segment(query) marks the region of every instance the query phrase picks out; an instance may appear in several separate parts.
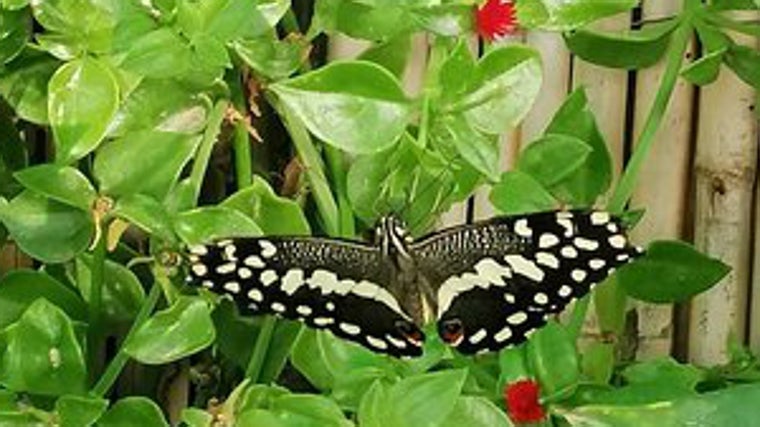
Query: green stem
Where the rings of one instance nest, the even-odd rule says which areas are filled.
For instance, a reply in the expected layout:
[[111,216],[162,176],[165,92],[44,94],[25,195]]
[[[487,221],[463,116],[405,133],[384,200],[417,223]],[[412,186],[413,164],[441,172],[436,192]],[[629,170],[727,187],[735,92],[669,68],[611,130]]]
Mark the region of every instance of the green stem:
[[335,236],[340,235],[340,217],[337,205],[323,170],[323,162],[307,130],[299,118],[292,113],[287,107],[281,104],[272,95],[266,98],[279,114],[290,135],[299,157],[304,166],[306,176],[313,192],[313,196],[317,206],[323,226],[328,235]]
[[162,292],[161,287],[154,283],[151,288],[138,313],[132,326],[128,332],[118,352],[109,364],[105,371],[91,391],[91,395],[102,397],[108,392],[120,374],[130,357],[125,353],[125,348],[134,334],[146,321],[154,309]]
[[353,212],[348,198],[347,187],[347,176],[345,163],[342,152],[333,146],[325,145],[325,153],[332,180],[335,184],[335,193],[336,191],[340,225],[340,237],[354,237],[356,233]]
[[684,57],[687,48],[693,32],[691,19],[685,18],[674,32],[667,58],[666,68],[659,88],[648,115],[632,156],[628,163],[608,205],[610,211],[617,214],[622,213],[627,203],[635,190],[635,186],[645,161],[655,141],[655,137],[666,111],[677,81]]
[[250,379],[251,382],[256,383],[260,377],[266,356],[268,352],[275,328],[277,322],[275,317],[271,316],[266,316],[263,320],[261,328],[259,333],[250,359],[246,371],[246,378]]
[[569,321],[567,325],[567,329],[571,336],[575,343],[580,336],[585,320],[589,307],[591,299],[590,295],[587,295],[576,301]]
[[197,202],[200,195],[202,184],[208,165],[214,145],[217,140],[227,107],[229,103],[227,100],[220,100],[215,105],[209,118],[207,126],[193,164],[190,176],[190,180],[193,192],[193,200]]
[[711,23],[717,26],[733,30],[737,32],[756,37],[760,37],[760,26],[758,22],[748,21],[747,22],[734,20],[720,13],[716,13],[707,11],[701,15]]
[[108,223],[105,221],[101,221],[100,226],[102,231],[95,246],[92,259],[89,296],[89,308],[88,312],[89,318],[89,336],[88,340],[89,346],[89,355],[91,374],[96,374],[101,366],[100,356],[102,355],[104,336],[103,337],[102,318],[103,289],[105,277],[105,265],[107,249],[107,233]]
[[233,140],[233,144],[235,160],[236,180],[238,189],[246,188],[252,184],[253,180],[250,140],[245,124],[238,122],[235,126],[235,131]]

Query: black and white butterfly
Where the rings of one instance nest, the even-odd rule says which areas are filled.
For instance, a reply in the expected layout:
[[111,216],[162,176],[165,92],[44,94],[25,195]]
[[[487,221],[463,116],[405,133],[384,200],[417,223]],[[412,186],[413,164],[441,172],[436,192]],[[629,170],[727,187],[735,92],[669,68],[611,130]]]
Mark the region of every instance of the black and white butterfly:
[[435,319],[440,338],[464,354],[493,351],[525,341],[530,333],[544,325],[550,315],[560,312],[572,301],[588,293],[593,285],[602,281],[618,267],[637,256],[641,251],[629,245],[620,220],[605,212],[572,210],[543,212],[518,216],[506,216],[437,231],[414,241],[400,221],[391,216],[380,219],[373,244],[337,239],[277,236],[226,240],[190,247],[190,283],[230,296],[243,311],[255,314],[273,313],[289,319],[298,319],[315,328],[328,329],[338,336],[358,343],[374,351],[399,356],[420,356],[425,337],[420,327],[426,320]]

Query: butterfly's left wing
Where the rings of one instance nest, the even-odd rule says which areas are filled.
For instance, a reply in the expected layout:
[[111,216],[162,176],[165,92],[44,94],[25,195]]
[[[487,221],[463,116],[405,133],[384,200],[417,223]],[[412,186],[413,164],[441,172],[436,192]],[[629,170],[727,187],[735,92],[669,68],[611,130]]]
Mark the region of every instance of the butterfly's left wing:
[[545,324],[548,316],[561,311],[572,301],[588,293],[592,286],[602,281],[617,267],[627,262],[639,252],[630,247],[619,220],[604,212],[584,211],[552,211],[519,216],[498,217],[487,221],[444,230],[422,239],[411,247],[422,276],[437,290],[438,330],[442,339],[466,354],[496,350],[525,341],[530,333]]
[[403,310],[396,299],[387,289],[391,277],[378,248],[356,242],[310,237],[268,237],[232,239],[190,248],[190,284],[204,287],[214,292],[229,295],[243,311],[253,314],[273,313],[289,319],[304,321],[310,327],[329,330],[339,337],[356,342],[376,352],[400,356],[417,356],[421,354],[421,344],[425,336]]

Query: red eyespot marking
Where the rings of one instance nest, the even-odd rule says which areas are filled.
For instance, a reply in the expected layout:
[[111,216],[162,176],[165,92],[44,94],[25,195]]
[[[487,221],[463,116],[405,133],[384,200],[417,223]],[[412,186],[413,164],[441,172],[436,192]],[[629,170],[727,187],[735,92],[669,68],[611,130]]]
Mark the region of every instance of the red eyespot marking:
[[459,319],[452,319],[443,321],[440,327],[440,335],[443,340],[450,345],[455,346],[460,344],[464,337],[464,329],[462,323]]

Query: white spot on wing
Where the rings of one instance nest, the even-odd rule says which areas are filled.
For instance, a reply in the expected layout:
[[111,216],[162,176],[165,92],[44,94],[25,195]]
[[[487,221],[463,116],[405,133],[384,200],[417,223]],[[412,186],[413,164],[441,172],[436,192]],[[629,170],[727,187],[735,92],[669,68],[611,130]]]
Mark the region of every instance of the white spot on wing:
[[189,251],[193,254],[201,256],[205,255],[209,252],[208,251],[207,247],[204,245],[194,245],[189,247]]
[[253,276],[251,270],[245,267],[241,267],[239,268],[238,269],[238,276],[242,279],[248,279]]
[[236,268],[236,264],[234,263],[226,263],[220,265],[216,267],[216,272],[220,274],[228,274],[233,272]]
[[574,225],[573,223],[570,219],[560,218],[558,216],[557,223],[565,229],[564,236],[567,237],[571,237],[574,233]]
[[401,349],[406,348],[407,345],[405,341],[394,337],[388,334],[387,333],[385,337],[393,346]]
[[286,306],[279,302],[273,302],[270,307],[271,307],[272,310],[277,313],[282,313],[286,311]]
[[350,323],[342,322],[338,325],[340,329],[347,334],[352,335],[357,335],[361,332],[361,328],[358,326]]
[[312,314],[312,309],[308,306],[304,305],[300,305],[296,307],[296,312],[301,315],[304,316],[308,316]]
[[609,213],[605,212],[593,212],[590,216],[591,223],[594,225],[602,225],[607,223],[610,221],[610,217]]
[[579,283],[583,281],[586,278],[587,274],[584,270],[576,269],[571,272],[571,276],[573,280]]
[[256,289],[257,288],[254,288],[250,289],[247,295],[249,299],[250,299],[257,302],[262,302],[264,298],[263,295],[260,290]]
[[571,287],[567,285],[562,285],[558,291],[558,295],[563,298],[565,298],[572,294],[572,287]]
[[263,261],[259,256],[255,255],[251,255],[247,257],[243,260],[244,264],[250,267],[258,269],[263,268],[265,267],[265,263]]
[[559,268],[559,260],[555,256],[550,253],[546,252],[538,252],[536,255],[536,263],[552,268],[557,269]]
[[273,270],[269,269],[264,271],[260,274],[260,281],[264,286],[268,286],[277,281],[278,277],[277,273]]
[[318,318],[314,318],[313,323],[317,326],[323,327],[334,323],[334,319],[333,318],[325,317],[316,317]]
[[472,344],[477,344],[486,338],[487,334],[486,330],[481,328],[474,334],[469,337],[468,341]]
[[237,259],[235,255],[236,250],[236,246],[233,244],[231,244],[224,247],[224,259],[228,261],[237,261]]
[[193,273],[197,276],[204,276],[206,275],[208,271],[207,267],[203,264],[193,264],[191,268]]
[[282,285],[281,287],[282,291],[289,295],[291,295],[297,291],[304,283],[304,274],[303,270],[299,269],[292,269],[288,270],[282,280]]
[[518,325],[525,322],[528,318],[527,314],[525,312],[519,311],[514,313],[507,317],[507,322],[514,325]]
[[618,234],[618,235],[611,236],[608,240],[610,245],[615,248],[620,249],[624,248],[626,243],[626,238],[622,235]]
[[499,343],[506,341],[512,337],[512,331],[510,327],[506,326],[498,332],[494,336],[495,341]]
[[593,259],[589,261],[589,265],[591,269],[596,270],[598,270],[602,268],[606,265],[606,262],[602,259],[600,259],[596,258],[598,259]]
[[543,233],[539,239],[539,248],[544,249],[550,248],[556,245],[560,242],[559,238],[555,235],[551,233]]
[[549,300],[547,295],[543,292],[539,292],[534,295],[534,301],[537,303],[542,305],[547,304]]
[[571,246],[566,246],[561,249],[560,253],[563,257],[571,259],[575,258],[579,255],[578,254],[577,250]]
[[517,254],[511,254],[504,257],[505,261],[511,266],[514,272],[522,275],[536,282],[541,282],[544,278],[544,272],[533,262],[521,255]]
[[527,219],[523,218],[515,221],[514,231],[519,235],[523,237],[532,237],[532,229],[529,227]]
[[261,255],[266,258],[269,258],[275,255],[277,251],[276,247],[274,244],[267,240],[259,240],[259,245],[261,248]]
[[236,294],[240,292],[241,288],[239,283],[234,281],[231,281],[224,284],[224,289],[228,291]]
[[376,349],[385,350],[388,348],[388,344],[383,340],[372,336],[367,336],[366,339],[368,344]]
[[597,241],[592,240],[581,237],[576,237],[573,242],[575,246],[581,249],[585,250],[589,250],[589,251],[598,249],[599,245]]

